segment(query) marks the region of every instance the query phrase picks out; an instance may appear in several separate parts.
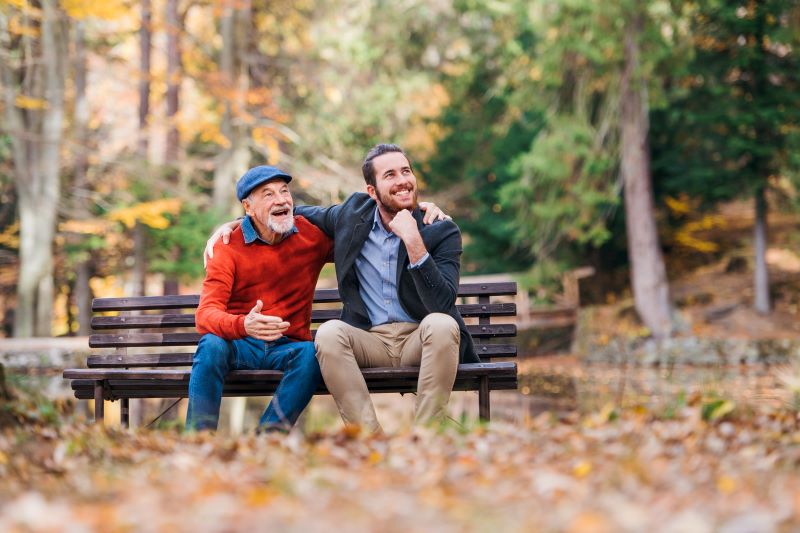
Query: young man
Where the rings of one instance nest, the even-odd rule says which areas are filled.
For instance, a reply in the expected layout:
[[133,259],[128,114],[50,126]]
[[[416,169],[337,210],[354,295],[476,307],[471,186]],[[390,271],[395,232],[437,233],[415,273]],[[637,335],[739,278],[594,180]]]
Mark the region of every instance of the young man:
[[339,290],[343,303],[341,319],[324,323],[318,331],[315,341],[323,378],[334,398],[345,422],[358,424],[368,431],[381,431],[360,367],[420,366],[414,422],[427,423],[444,418],[459,363],[478,362],[471,338],[455,305],[459,283],[461,236],[456,224],[448,220],[424,226],[417,200],[417,183],[409,160],[397,145],[379,144],[369,151],[362,167],[367,193],[355,193],[342,204],[327,208],[300,206],[297,211],[334,239],[335,261]]
[[250,169],[237,182],[237,195],[247,215],[230,237],[230,245],[217,247],[214,261],[209,263],[196,316],[197,330],[203,334],[194,357],[189,387],[188,429],[216,429],[225,378],[229,371],[269,369],[284,371],[283,379],[259,423],[260,430],[287,430],[293,425],[319,385],[321,377],[310,332],[311,309],[316,282],[320,271],[332,252],[332,240],[302,217],[293,215],[293,202],[289,187],[291,176],[273,166],[261,166]]
[[[461,237],[457,226],[447,219],[426,226],[417,202],[417,183],[408,158],[397,145],[381,144],[369,150],[362,168],[368,193],[354,193],[344,203],[327,208],[297,205],[296,211],[334,239],[334,254],[338,285],[343,304],[341,319],[327,322],[319,328],[315,341],[323,377],[346,423],[360,424],[366,431],[381,431],[360,367],[420,366],[415,415],[415,423],[427,423],[444,417],[459,363],[479,362],[470,336],[455,306],[459,280]],[[218,232],[210,241],[214,240],[225,234]]]

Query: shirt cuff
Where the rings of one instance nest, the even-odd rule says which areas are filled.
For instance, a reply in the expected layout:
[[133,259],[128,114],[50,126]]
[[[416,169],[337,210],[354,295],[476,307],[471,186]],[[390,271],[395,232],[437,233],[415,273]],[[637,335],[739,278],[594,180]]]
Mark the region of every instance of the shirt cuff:
[[410,264],[408,268],[411,269],[415,269],[420,267],[430,256],[429,252],[426,252],[426,253],[420,260],[415,263]]

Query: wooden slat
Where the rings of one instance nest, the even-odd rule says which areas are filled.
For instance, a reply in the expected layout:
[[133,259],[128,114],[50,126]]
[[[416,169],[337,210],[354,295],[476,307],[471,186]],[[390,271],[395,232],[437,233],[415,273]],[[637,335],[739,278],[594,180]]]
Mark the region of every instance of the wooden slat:
[[191,327],[195,327],[195,314],[157,314],[155,315],[106,316],[96,316],[92,318],[91,327],[96,330],[121,329],[160,328]]
[[[112,389],[112,397],[116,399],[169,398],[175,399],[180,398],[186,398],[188,393],[185,386],[181,389],[140,389],[136,390]],[[416,384],[413,380],[405,382],[380,382],[369,388],[371,393],[411,393],[416,392]],[[238,388],[226,386],[223,390],[223,397],[245,397],[272,396],[277,388],[260,387]],[[517,380],[503,379],[493,380],[489,379],[489,390],[516,390],[518,386]],[[477,390],[478,377],[455,381],[452,391],[472,391]],[[83,400],[93,399],[92,389],[79,388],[74,391],[76,399]],[[320,391],[315,394],[327,394],[327,391]]]
[[[65,378],[72,379],[72,388],[79,399],[92,399],[94,379],[106,379],[113,397],[119,398],[178,397],[187,395],[189,371],[91,371],[81,369],[64,371]],[[460,365],[453,390],[476,390],[480,376],[488,376],[490,388],[494,390],[516,389],[517,385],[516,365],[512,363],[474,364]],[[224,392],[225,396],[241,396],[270,395],[274,393],[283,375],[278,371],[236,371],[227,376]],[[412,392],[416,390],[419,369],[415,367],[385,368],[362,369],[365,379],[371,392]],[[329,393],[323,383],[316,393],[321,394]]]
[[517,332],[516,325],[512,324],[492,324],[488,325],[467,325],[467,329],[473,338],[480,338],[503,337],[515,336]]
[[[89,337],[89,347],[96,348],[141,347],[195,346],[203,335],[196,333],[125,333],[123,334],[96,334]],[[490,325],[468,325],[467,329],[474,338],[510,337],[516,335],[516,326],[512,324],[494,324]]]
[[[97,298],[93,300],[92,307],[94,312],[117,311],[154,310],[190,308],[196,307],[199,303],[199,295],[152,296],[117,298]],[[473,283],[463,284],[459,286],[458,296],[499,295],[516,295],[518,285],[514,282],[502,282],[500,283]],[[315,291],[314,301],[318,303],[340,301],[338,289],[319,289]]]
[[134,334],[98,334],[90,336],[88,345],[92,348],[135,347],[183,346],[196,345],[201,337],[200,333],[136,333]]
[[95,298],[92,303],[92,310],[96,312],[115,311],[156,310],[169,309],[192,308],[197,307],[199,303],[199,295],[195,294],[193,295],[153,296],[149,296],[118,298]]
[[[90,355],[87,359],[87,368],[124,368],[161,367],[173,367],[192,366],[193,353],[189,352],[180,353],[148,353],[132,354]],[[510,344],[481,344],[475,346],[476,354],[482,359],[490,359],[502,357],[514,357],[518,354],[516,345]]]
[[458,296],[498,295],[517,295],[517,282],[498,282],[496,283],[473,283],[461,284],[459,287]]
[[[135,379],[144,379],[188,381],[190,373],[189,369],[176,369],[154,370],[141,369],[133,370],[109,369],[68,369],[63,372],[64,379],[92,380]],[[501,376],[516,376],[516,364],[511,362],[459,364],[457,377],[471,377],[484,375]],[[362,372],[366,380],[390,378],[415,378],[419,372],[419,367],[382,367],[378,368],[363,368]],[[279,379],[283,372],[268,370],[240,370],[231,372],[226,377],[226,382],[253,381]]]
[[[157,314],[153,315],[98,316],[92,317],[91,327],[96,330],[125,329],[167,328],[190,327],[195,327],[195,319],[193,314]],[[515,316],[517,306],[513,303],[496,303],[494,304],[466,304],[457,306],[462,316],[468,317]],[[314,309],[312,313],[312,323],[319,323],[340,317],[341,309]]]
[[138,354],[130,354],[120,355],[116,354],[108,355],[90,355],[87,359],[87,368],[126,368],[149,367],[168,367],[191,366],[193,359],[193,353],[189,352],[183,352],[181,353],[174,353],[152,354],[148,353]]

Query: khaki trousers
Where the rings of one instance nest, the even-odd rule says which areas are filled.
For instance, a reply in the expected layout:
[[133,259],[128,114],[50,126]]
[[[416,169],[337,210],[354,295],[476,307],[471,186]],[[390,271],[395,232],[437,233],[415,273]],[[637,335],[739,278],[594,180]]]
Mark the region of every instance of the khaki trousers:
[[460,336],[458,324],[451,316],[440,313],[428,314],[419,324],[405,322],[380,325],[367,331],[351,326],[340,320],[328,321],[320,326],[315,339],[317,354],[323,378],[336,403],[345,423],[359,425],[370,433],[381,431],[365,380],[359,368],[378,367],[420,366],[415,411],[415,423],[427,423],[444,418],[458,367]]

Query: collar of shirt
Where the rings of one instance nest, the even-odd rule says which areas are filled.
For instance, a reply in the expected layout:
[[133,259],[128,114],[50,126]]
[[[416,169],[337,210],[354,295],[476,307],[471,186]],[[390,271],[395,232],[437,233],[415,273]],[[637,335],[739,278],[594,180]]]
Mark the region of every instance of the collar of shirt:
[[372,229],[373,231],[377,230],[383,233],[385,237],[391,237],[395,236],[392,232],[386,229],[382,221],[379,208],[376,207],[375,211],[373,224]]
[[[262,243],[270,245],[271,244],[261,238],[254,226],[250,216],[248,215],[242,220],[241,225],[242,233],[246,244],[250,244],[257,240]],[[296,226],[293,225],[292,229],[289,232],[289,236],[299,231]]]

